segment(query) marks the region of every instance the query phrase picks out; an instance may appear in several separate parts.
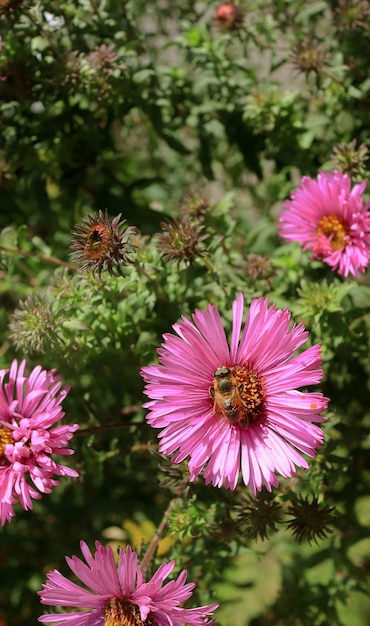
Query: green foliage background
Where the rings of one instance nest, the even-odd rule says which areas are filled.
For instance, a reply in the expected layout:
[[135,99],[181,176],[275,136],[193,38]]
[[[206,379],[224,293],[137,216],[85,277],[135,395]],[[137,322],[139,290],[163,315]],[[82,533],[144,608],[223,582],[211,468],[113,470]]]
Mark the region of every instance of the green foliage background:
[[[65,402],[66,419],[81,426],[71,442],[76,452],[69,462],[80,472],[80,480],[67,480],[27,512],[20,511],[0,533],[0,624],[6,626],[34,624],[42,611],[37,594],[50,568],[67,572],[63,556],[78,553],[78,541],[130,544],[145,551],[172,497],[176,497],[155,563],[175,558],[179,569],[188,568],[190,580],[199,580],[194,603],[221,602],[216,621],[223,626],[347,626],[365,626],[370,620],[367,577],[370,565],[369,369],[370,275],[342,280],[295,245],[284,244],[277,235],[277,220],[283,202],[305,174],[315,177],[320,169],[334,170],[346,163],[354,181],[370,180],[366,160],[339,161],[334,149],[344,142],[357,148],[370,142],[368,49],[370,41],[369,1],[252,0],[241,4],[243,23],[235,29],[221,28],[215,17],[218,2],[116,0],[0,1],[1,52],[0,59],[0,366],[8,369],[13,357],[58,370],[73,387]],[[154,362],[162,337],[180,317],[214,302],[230,329],[232,300],[241,289],[247,302],[261,294],[291,311],[294,321],[306,323],[312,343],[322,342],[325,376],[320,390],[332,399],[327,415],[325,444],[307,471],[253,501],[242,486],[232,493],[195,483],[179,493],[178,486],[187,470],[157,456],[156,433],[145,424],[140,367]],[[120,213],[136,228],[137,263],[125,269],[125,277],[81,275],[68,265],[72,225],[106,207],[112,217]],[[156,244],[162,223],[190,211],[207,237],[190,261],[165,262]],[[9,332],[15,309],[31,295],[49,317],[48,335],[34,308],[26,323]],[[301,543],[288,523],[307,503],[317,502],[322,513],[299,527]],[[194,217],[198,196],[206,204],[207,212]]]

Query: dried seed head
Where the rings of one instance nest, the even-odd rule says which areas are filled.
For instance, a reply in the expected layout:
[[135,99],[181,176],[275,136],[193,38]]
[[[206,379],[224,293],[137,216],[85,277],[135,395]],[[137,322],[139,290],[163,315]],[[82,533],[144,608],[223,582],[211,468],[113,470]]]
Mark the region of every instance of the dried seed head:
[[240,504],[234,507],[238,512],[236,522],[242,533],[249,538],[254,539],[259,539],[263,540],[268,538],[269,532],[277,532],[277,525],[281,520],[282,509],[280,504],[273,501],[271,495],[262,493],[254,497],[248,494],[241,497]]
[[260,279],[266,279],[271,277],[273,273],[273,266],[269,258],[263,255],[253,253],[249,253],[240,263],[240,268],[237,273],[245,275],[250,276],[253,281]]
[[292,54],[292,61],[297,70],[309,76],[310,72],[317,73],[322,69],[325,57],[325,52],[323,47],[315,41],[309,40],[300,42],[293,47]]
[[161,223],[163,233],[157,235],[157,247],[163,254],[164,261],[175,261],[178,268],[182,260],[191,265],[196,258],[208,254],[201,243],[209,236],[206,234],[201,235],[204,226],[196,223],[187,217]]
[[128,241],[137,232],[134,227],[125,226],[127,220],[121,220],[121,213],[111,221],[106,209],[105,214],[100,210],[96,216],[89,216],[74,227],[71,247],[73,260],[79,265],[79,271],[91,270],[94,276],[97,272],[99,276],[106,270],[112,275],[123,275],[122,267],[133,263],[131,255],[136,247]]
[[310,503],[308,497],[304,498],[299,496],[296,502],[289,507],[287,512],[294,517],[288,522],[288,526],[292,531],[293,535],[299,542],[306,541],[310,543],[326,537],[332,530],[327,526],[335,521],[332,513],[334,508],[323,505],[319,505],[317,497],[314,497]]
[[181,215],[196,218],[198,218],[205,214],[210,207],[209,199],[204,191],[200,189],[194,188],[190,188],[182,197],[179,204],[179,211]]
[[340,0],[337,8],[335,11],[335,20],[339,29],[343,31],[354,31],[363,28],[369,28],[370,8],[370,4],[368,0]]

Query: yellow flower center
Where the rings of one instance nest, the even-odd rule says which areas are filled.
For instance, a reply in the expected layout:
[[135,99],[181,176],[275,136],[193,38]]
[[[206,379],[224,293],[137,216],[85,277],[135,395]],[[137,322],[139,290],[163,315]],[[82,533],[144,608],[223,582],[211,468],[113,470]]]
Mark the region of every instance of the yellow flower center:
[[144,622],[141,618],[139,608],[136,606],[123,599],[112,598],[105,604],[104,611],[104,626],[155,626],[153,621],[149,616]]
[[266,409],[264,399],[263,381],[261,376],[248,364],[244,366],[233,366],[231,367],[221,366],[215,371],[213,385],[209,390],[210,395],[214,402],[214,413],[219,417],[223,417],[230,423],[237,425],[243,429],[247,429],[251,423],[261,423],[266,418]]
[[324,235],[329,239],[333,250],[337,250],[343,248],[347,242],[347,236],[349,232],[349,228],[347,223],[336,215],[334,214],[323,216],[319,221],[317,227],[317,236]]
[[5,454],[5,448],[7,444],[13,444],[14,440],[12,434],[12,430],[4,426],[0,425],[0,466],[4,466],[10,464]]

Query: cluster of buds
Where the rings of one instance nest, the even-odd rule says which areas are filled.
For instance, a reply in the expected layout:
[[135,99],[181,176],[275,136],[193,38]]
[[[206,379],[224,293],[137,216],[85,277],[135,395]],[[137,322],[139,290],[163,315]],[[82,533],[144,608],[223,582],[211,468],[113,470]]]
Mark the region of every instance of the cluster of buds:
[[209,235],[200,233],[205,226],[191,220],[188,216],[161,223],[161,227],[163,232],[157,235],[157,248],[162,252],[164,261],[174,261],[178,268],[183,260],[187,265],[191,265],[197,257],[205,256],[207,253],[202,244],[202,243]]
[[333,164],[335,168],[340,170],[345,173],[352,174],[356,174],[362,176],[366,176],[366,167],[365,163],[369,158],[369,151],[366,145],[362,143],[356,150],[356,141],[355,139],[350,142],[343,142],[334,147],[332,154]]
[[64,83],[69,84],[74,86],[80,83],[96,91],[98,96],[109,94],[112,90],[112,86],[111,82],[114,77],[116,72],[120,69],[120,65],[118,61],[118,55],[113,45],[108,46],[103,44],[98,47],[87,54],[79,52],[75,50],[67,54],[65,61],[65,74]]
[[20,301],[19,306],[13,313],[10,319],[9,326],[9,339],[17,349],[34,354],[38,354],[43,352],[48,349],[50,343],[55,344],[59,343],[62,339],[60,332],[60,320],[54,310],[53,304],[47,296],[41,293],[29,295],[24,301]]

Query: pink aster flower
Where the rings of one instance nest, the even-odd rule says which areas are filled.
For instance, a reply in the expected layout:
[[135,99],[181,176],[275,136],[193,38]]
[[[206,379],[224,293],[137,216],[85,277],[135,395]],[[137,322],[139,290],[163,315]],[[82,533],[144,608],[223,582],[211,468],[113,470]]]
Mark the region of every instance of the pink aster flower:
[[18,503],[26,510],[33,508],[32,499],[41,499],[43,493],[51,493],[54,486],[59,484],[59,480],[55,480],[53,476],[78,476],[77,472],[53,460],[51,454],[66,455],[72,454],[73,450],[66,447],[69,440],[78,428],[78,424],[52,427],[64,416],[61,403],[69,391],[69,385],[61,390],[61,377],[55,374],[55,370],[45,371],[39,366],[35,367],[28,377],[24,375],[26,362],[22,361],[19,366],[15,359],[10,369],[0,370],[0,522],[2,526],[14,516],[13,506]]
[[351,179],[349,175],[336,171],[334,173],[324,172],[319,173],[317,180],[304,176],[299,187],[291,195],[291,199],[284,203],[284,209],[280,217],[279,234],[286,240],[299,242],[304,250],[312,249],[312,258],[322,260],[342,276],[347,277],[350,273],[356,277],[359,271],[363,272],[369,263],[370,255],[370,202],[364,204],[363,195],[366,185],[366,181],[355,185],[351,190]]
[[65,614],[50,614],[39,617],[40,622],[61,624],[71,626],[117,626],[121,625],[162,626],[180,626],[185,623],[190,626],[199,626],[213,623],[207,619],[218,606],[217,604],[188,609],[178,606],[191,597],[195,584],[189,583],[185,584],[187,573],[184,569],[177,578],[163,585],[164,581],[172,571],[175,565],[174,561],[162,564],[148,582],[144,582],[143,574],[137,563],[137,554],[128,546],[126,550],[120,548],[117,566],[111,546],[106,548],[97,541],[95,555],[91,553],[85,542],[81,541],[80,545],[86,564],[79,557],[66,558],[67,564],[76,577],[80,579],[87,589],[69,580],[56,570],[48,573],[46,583],[39,593],[42,604],[69,607],[79,607],[87,610],[72,612]]
[[230,348],[217,307],[213,305],[202,311],[197,310],[193,315],[193,322],[184,317],[182,322],[173,326],[177,336],[165,333],[163,347],[158,350],[160,364],[142,368],[142,375],[147,383],[146,393],[152,400],[143,405],[150,410],[147,419],[150,425],[163,430],[159,433],[161,453],[173,455],[172,462],[179,463],[189,456],[190,481],[194,480],[204,467],[204,479],[207,484],[235,489],[240,471],[245,484],[250,486],[253,493],[265,486],[269,490],[278,484],[275,472],[290,478],[295,472],[295,466],[307,468],[308,464],[300,452],[313,457],[323,440],[323,431],[313,423],[325,421],[318,415],[327,405],[328,399],[319,394],[295,389],[318,383],[322,377],[320,345],[316,345],[294,356],[295,351],[306,342],[308,335],[302,323],[290,329],[290,314],[288,310],[277,310],[274,304],[270,309],[268,299],[261,298],[253,300],[241,335],[243,311],[243,296],[240,292],[233,304],[233,324]]

